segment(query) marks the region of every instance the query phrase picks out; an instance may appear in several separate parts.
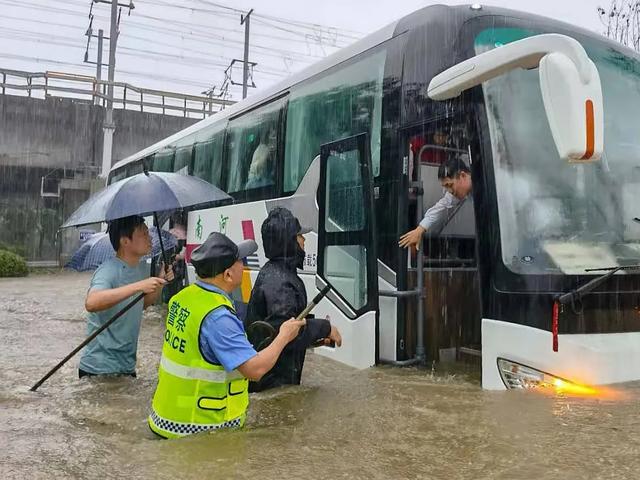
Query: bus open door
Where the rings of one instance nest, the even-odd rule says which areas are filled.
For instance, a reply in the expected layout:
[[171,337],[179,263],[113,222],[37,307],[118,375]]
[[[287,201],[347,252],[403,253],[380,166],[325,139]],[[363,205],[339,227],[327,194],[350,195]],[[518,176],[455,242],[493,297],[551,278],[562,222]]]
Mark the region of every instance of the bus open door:
[[321,353],[358,368],[364,368],[375,365],[378,355],[378,287],[377,258],[374,239],[374,224],[372,174],[368,135],[361,134],[321,146],[320,179],[318,189],[319,220],[318,225],[318,257],[316,285],[320,291],[328,284],[331,289],[321,311],[330,311],[331,322],[338,327],[342,335],[345,347],[340,349],[320,348]]

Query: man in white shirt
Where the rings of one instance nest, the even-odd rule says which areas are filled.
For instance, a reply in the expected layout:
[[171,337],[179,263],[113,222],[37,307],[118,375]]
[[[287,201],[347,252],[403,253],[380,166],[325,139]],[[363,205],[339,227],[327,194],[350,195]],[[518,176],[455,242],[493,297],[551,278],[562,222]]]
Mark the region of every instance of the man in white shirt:
[[259,144],[253,153],[245,189],[249,189],[269,186],[275,184],[273,160],[274,160],[276,142],[274,130],[271,128],[264,131]]
[[456,206],[470,195],[472,188],[471,172],[468,166],[459,158],[450,158],[441,164],[438,170],[438,178],[442,186],[446,191],[445,195],[425,213],[424,218],[416,228],[406,233],[400,237],[399,246],[405,248],[415,245],[418,250],[420,247],[422,238],[425,232],[434,225],[445,219],[450,210]]

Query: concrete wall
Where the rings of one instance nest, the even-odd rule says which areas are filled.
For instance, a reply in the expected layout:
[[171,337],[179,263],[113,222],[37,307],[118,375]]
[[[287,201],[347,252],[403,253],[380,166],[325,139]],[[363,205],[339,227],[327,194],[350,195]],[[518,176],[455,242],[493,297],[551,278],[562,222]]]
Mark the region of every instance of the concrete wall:
[[[102,163],[102,126],[105,109],[79,100],[61,98],[35,99],[25,97],[0,95],[0,247],[16,250],[30,260],[57,260],[61,252],[60,242],[56,240],[57,230],[60,224],[76,206],[87,198]],[[146,147],[196,122],[196,119],[145,113],[129,110],[114,110],[116,127],[113,149],[113,163]],[[41,196],[41,178],[46,177],[46,190],[53,191],[60,185],[60,196]],[[76,237],[66,233],[62,238]],[[69,251],[69,244],[62,250]]]
[[[102,125],[104,117],[104,108],[81,101],[62,98],[34,99],[0,94],[0,165],[15,165],[35,167],[78,168],[89,166],[100,167],[102,151]],[[129,110],[114,110],[114,118],[117,127],[114,137],[113,154],[114,162],[126,157],[196,122],[198,120],[174,116],[166,116]]]

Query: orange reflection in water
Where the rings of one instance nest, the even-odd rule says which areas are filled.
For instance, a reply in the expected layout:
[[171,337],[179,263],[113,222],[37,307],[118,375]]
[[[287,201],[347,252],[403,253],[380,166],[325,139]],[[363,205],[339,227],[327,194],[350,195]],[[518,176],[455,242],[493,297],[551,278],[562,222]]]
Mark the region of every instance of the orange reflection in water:
[[547,384],[542,388],[533,389],[539,392],[552,395],[556,395],[574,397],[590,398],[615,401],[628,399],[628,394],[621,390],[603,386],[591,386],[578,384],[558,378],[554,378],[552,382]]
[[600,393],[598,388],[575,384],[575,383],[565,381],[561,379],[557,378],[554,381],[554,386],[557,393],[565,393],[565,394],[581,396],[598,397]]

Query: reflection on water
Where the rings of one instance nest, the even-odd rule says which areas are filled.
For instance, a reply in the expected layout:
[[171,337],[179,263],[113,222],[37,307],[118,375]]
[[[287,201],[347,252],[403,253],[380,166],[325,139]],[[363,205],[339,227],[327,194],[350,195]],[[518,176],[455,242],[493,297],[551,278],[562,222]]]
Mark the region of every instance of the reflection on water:
[[162,309],[147,311],[141,332],[138,360],[138,378],[82,379],[76,377],[77,359],[72,360],[34,394],[27,389],[83,338],[85,327],[82,317],[83,296],[90,277],[83,273],[34,277],[23,280],[0,280],[3,346],[0,352],[0,465],[3,478],[222,478],[365,478],[369,479],[460,478],[638,478],[640,439],[640,385],[625,385],[623,399],[574,398],[517,391],[482,392],[477,374],[460,368],[428,370],[382,367],[358,371],[310,354],[302,385],[253,395],[246,429],[200,435],[176,441],[160,441],[149,431],[145,420],[154,387],[162,339]]

